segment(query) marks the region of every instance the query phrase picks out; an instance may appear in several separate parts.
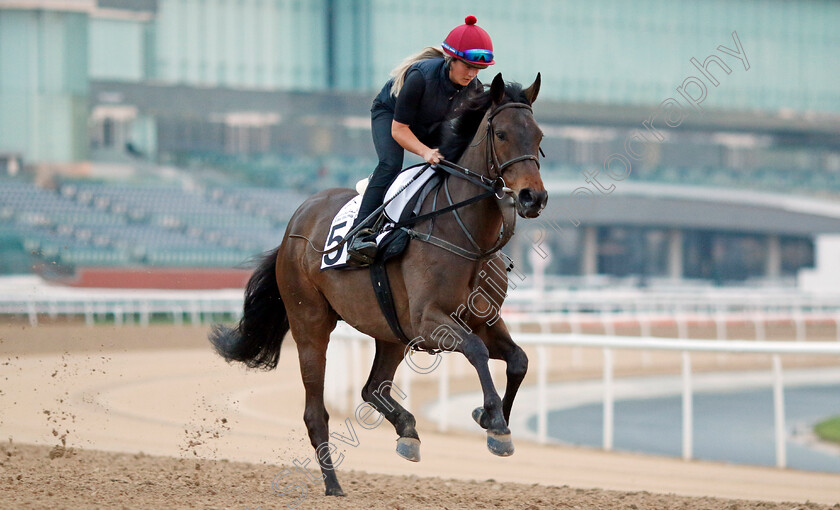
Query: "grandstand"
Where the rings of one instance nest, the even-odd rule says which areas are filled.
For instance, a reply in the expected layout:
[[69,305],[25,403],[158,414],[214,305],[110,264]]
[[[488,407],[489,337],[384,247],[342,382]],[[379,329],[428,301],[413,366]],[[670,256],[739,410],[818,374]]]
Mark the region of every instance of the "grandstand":
[[65,182],[55,190],[48,190],[18,179],[0,178],[0,232],[4,241],[4,272],[26,272],[32,265],[51,277],[66,274],[78,267],[172,268],[231,267],[240,266],[256,254],[276,246],[293,211],[302,200],[300,195],[286,191],[242,187],[238,188],[190,191],[171,185],[135,185],[82,182]]

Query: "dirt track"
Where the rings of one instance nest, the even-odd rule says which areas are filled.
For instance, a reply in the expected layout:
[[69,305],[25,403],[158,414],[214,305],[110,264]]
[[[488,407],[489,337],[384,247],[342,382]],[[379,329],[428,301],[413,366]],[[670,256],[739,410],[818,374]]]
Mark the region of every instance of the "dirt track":
[[[179,459],[138,454],[121,454],[87,450],[57,452],[55,447],[7,444],[1,447],[0,505],[4,508],[258,508],[281,508],[294,505],[300,508],[373,510],[446,508],[451,509],[480,508],[557,509],[654,509],[755,510],[828,509],[829,505],[761,502],[712,498],[694,498],[639,492],[625,492],[496,482],[492,479],[476,482],[428,477],[383,475],[351,471],[342,473],[343,484],[348,494],[345,498],[325,497],[320,488],[310,486],[306,495],[297,490],[286,495],[273,492],[271,483],[285,468],[276,466],[205,460]],[[275,487],[286,488],[279,480]]]
[[[0,325],[0,437],[5,438],[0,449],[0,508],[176,507],[227,508],[281,508],[295,502],[296,496],[272,493],[272,482],[293,460],[313,457],[302,422],[302,393],[292,341],[285,345],[277,373],[254,373],[230,367],[214,357],[205,344],[205,328],[150,327],[92,328],[69,324],[30,328],[21,324]],[[518,442],[515,456],[502,460],[487,453],[480,434],[437,434],[431,424],[420,422],[423,461],[414,465],[396,457],[392,428],[359,431],[359,447],[342,449],[347,457],[338,472],[347,498],[325,498],[321,487],[310,484],[302,508],[628,508],[745,509],[840,508],[840,476],[602,452],[570,447],[548,447]],[[424,395],[435,394],[419,382],[411,407],[420,410]],[[344,431],[342,413],[332,412],[332,430]],[[302,478],[291,475],[277,486]]]

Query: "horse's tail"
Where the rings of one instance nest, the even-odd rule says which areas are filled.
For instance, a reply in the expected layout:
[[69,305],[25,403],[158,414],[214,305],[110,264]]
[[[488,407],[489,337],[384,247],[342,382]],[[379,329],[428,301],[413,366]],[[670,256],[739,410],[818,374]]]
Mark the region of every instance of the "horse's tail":
[[276,282],[275,269],[277,249],[264,256],[248,283],[245,292],[243,316],[235,328],[219,324],[214,325],[209,338],[218,353],[228,362],[237,361],[243,363],[250,368],[258,368],[269,370],[276,368],[283,339],[289,328],[288,316]]

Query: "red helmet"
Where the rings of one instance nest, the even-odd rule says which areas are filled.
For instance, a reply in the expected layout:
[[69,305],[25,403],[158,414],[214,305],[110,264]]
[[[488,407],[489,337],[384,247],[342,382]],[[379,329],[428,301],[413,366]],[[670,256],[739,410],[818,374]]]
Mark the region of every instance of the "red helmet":
[[476,25],[477,20],[475,16],[470,15],[465,18],[465,24],[457,27],[451,31],[442,44],[444,52],[467,63],[481,65],[491,65],[495,63],[493,59],[493,48],[491,39],[485,30]]

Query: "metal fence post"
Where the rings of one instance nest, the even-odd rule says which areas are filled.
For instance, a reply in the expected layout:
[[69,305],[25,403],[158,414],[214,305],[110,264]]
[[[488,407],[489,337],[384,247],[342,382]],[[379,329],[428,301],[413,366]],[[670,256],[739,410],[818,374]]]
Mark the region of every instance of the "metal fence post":
[[786,467],[786,435],[785,414],[784,393],[781,358],[777,353],[772,356],[773,374],[774,417],[775,425],[775,435],[776,463],[777,467],[782,468]]
[[693,396],[691,359],[689,351],[682,351],[682,458],[689,461],[693,455]]
[[548,415],[547,389],[548,369],[549,364],[548,359],[549,353],[547,348],[543,345],[538,345],[536,349],[538,361],[537,374],[537,405],[538,409],[537,428],[538,440],[541,445],[547,443],[548,429],[547,419]]
[[603,369],[603,389],[604,393],[603,398],[603,449],[610,452],[613,448],[614,428],[614,397],[613,376],[614,366],[613,351],[606,347],[603,351],[604,366]]
[[439,383],[438,394],[441,410],[438,420],[438,430],[445,433],[448,429],[449,397],[449,357],[442,353],[441,361],[438,367],[439,377]]

